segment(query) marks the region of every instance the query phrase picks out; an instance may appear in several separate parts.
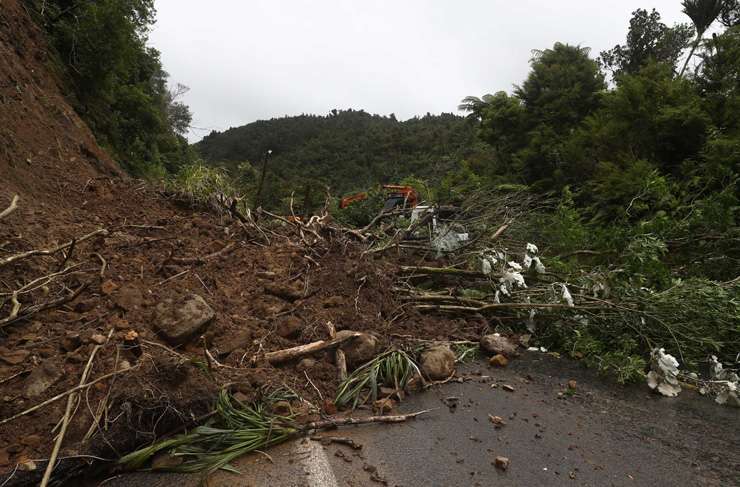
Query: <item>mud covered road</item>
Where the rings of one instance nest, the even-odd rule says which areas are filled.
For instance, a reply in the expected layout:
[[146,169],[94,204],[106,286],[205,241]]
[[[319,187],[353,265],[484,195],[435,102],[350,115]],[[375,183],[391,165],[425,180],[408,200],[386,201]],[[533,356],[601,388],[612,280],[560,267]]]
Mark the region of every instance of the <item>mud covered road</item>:
[[[578,364],[539,353],[528,353],[505,369],[491,369],[486,363],[461,366],[457,373],[468,378],[462,383],[450,383],[409,398],[400,408],[403,412],[437,408],[426,416],[407,424],[348,428],[320,435],[349,437],[363,446],[359,451],[338,443],[327,446],[305,438],[270,450],[268,455],[247,456],[236,464],[242,475],[219,473],[210,478],[208,486],[445,486],[674,486],[678,485],[727,486],[740,485],[740,410],[722,407],[688,390],[675,399],[654,396],[642,385],[624,387],[604,381]],[[197,475],[137,473],[106,480],[108,487],[176,486],[181,487],[198,486],[200,479]],[[509,470],[502,472],[493,465],[496,455],[510,458]],[[569,379],[577,382],[574,395],[565,393]],[[505,424],[497,429],[488,416],[500,416]],[[503,389],[504,384],[514,387],[513,393]]]

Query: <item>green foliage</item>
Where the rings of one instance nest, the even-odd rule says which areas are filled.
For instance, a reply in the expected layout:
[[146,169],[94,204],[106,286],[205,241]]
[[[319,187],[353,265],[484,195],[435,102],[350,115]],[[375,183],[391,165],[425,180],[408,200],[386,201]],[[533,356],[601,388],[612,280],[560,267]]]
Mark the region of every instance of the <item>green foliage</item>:
[[422,376],[414,360],[406,352],[399,350],[389,350],[358,368],[344,381],[340,384],[335,401],[337,407],[344,407],[351,404],[352,410],[368,401],[376,401],[379,387],[385,386],[400,390],[404,388],[410,379],[416,375]]
[[235,459],[250,452],[264,449],[287,440],[298,430],[290,425],[292,418],[273,415],[269,410],[269,400],[248,405],[241,403],[222,390],[216,405],[216,416],[203,426],[198,426],[189,433],[156,443],[150,446],[133,452],[121,458],[118,463],[129,469],[140,469],[157,453],[164,451],[175,457],[182,457],[183,462],[175,466],[164,468],[173,471],[188,473],[205,471],[209,473],[222,469],[238,473],[230,464]]
[[56,62],[67,84],[76,109],[91,128],[101,144],[108,147],[125,169],[137,176],[161,175],[164,170],[172,172],[192,158],[184,136],[192,117],[187,106],[176,100],[178,93],[170,93],[167,88],[167,73],[163,70],[158,51],[146,45],[149,26],[154,22],[155,12],[153,0],[103,0],[92,2],[72,2],[68,0],[29,1],[35,11],[39,22],[45,30],[56,53]]
[[236,196],[237,192],[232,182],[232,180],[224,169],[208,166],[199,161],[197,161],[181,168],[169,183],[170,189],[187,197],[195,203],[202,204],[206,204],[215,196],[222,195],[228,197]]
[[674,71],[684,49],[688,47],[695,30],[689,24],[679,24],[669,27],[662,23],[660,14],[654,9],[650,12],[644,9],[637,9],[632,15],[625,45],[617,45],[610,50],[600,52],[599,64],[613,75],[617,83],[622,75],[637,75],[643,67],[654,62],[665,64]]
[[[208,164],[217,164],[228,168],[233,175],[238,175],[236,164],[244,160],[261,161],[264,153],[269,149],[274,150],[269,163],[264,193],[266,197],[279,196],[264,204],[267,208],[280,207],[284,198],[294,191],[298,195],[303,194],[307,181],[312,181],[317,194],[323,195],[327,185],[334,196],[342,196],[371,188],[379,184],[397,184],[405,178],[412,176],[425,180],[441,178],[450,171],[459,168],[459,161],[475,153],[474,145],[476,122],[452,114],[430,115],[401,122],[392,117],[385,117],[355,110],[335,111],[327,116],[305,115],[256,122],[220,133],[214,131],[195,146]],[[372,216],[380,210],[382,206],[376,207]]]

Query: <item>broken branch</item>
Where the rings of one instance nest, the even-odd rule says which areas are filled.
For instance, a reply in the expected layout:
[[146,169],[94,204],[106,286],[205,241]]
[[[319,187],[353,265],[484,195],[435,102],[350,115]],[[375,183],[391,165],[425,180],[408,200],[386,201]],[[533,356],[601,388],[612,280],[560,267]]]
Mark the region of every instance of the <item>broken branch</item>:
[[0,213],[0,219],[1,219],[9,215],[14,211],[16,210],[18,205],[17,204],[19,200],[19,195],[16,194],[13,198],[11,202],[10,206],[1,212]]
[[14,309],[15,313],[11,312],[11,315],[4,319],[0,320],[0,329],[6,326],[29,317],[39,312],[59,306],[75,299],[88,287],[90,283],[84,283],[77,290],[63,297],[44,303],[30,306],[19,312],[16,311],[17,301],[14,301]]
[[314,430],[335,428],[340,426],[353,425],[359,425],[373,423],[397,423],[406,421],[427,413],[434,410],[429,409],[420,411],[413,413],[401,415],[377,416],[373,416],[357,418],[353,417],[341,418],[335,418],[311,422],[300,427],[300,431],[305,432]]
[[270,364],[275,365],[290,361],[299,358],[335,348],[350,340],[354,339],[362,335],[359,332],[339,338],[335,338],[327,341],[323,340],[314,342],[304,345],[278,351],[266,353],[264,357]]
[[99,229],[95,231],[66,243],[46,250],[33,250],[13,255],[4,259],[0,260],[0,267],[4,266],[13,262],[37,255],[51,255],[67,248],[73,245],[78,244],[95,236],[100,235],[107,235],[108,231],[104,229]]

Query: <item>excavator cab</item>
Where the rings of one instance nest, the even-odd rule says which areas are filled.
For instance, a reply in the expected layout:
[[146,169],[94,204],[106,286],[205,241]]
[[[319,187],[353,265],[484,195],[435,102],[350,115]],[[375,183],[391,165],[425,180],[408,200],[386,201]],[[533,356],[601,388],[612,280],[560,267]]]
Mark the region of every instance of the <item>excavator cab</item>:
[[[404,208],[415,208],[418,203],[418,195],[412,186],[392,185],[384,185],[383,188],[388,191],[383,210],[384,211],[389,211],[399,207]],[[347,196],[341,199],[339,205],[340,209],[346,208],[356,202],[364,200],[368,198],[368,193],[363,192]]]
[[385,185],[382,187],[388,191],[387,198],[384,205],[383,211],[389,211],[398,207],[405,208],[415,208],[418,202],[418,196],[415,190],[411,186],[389,185]]

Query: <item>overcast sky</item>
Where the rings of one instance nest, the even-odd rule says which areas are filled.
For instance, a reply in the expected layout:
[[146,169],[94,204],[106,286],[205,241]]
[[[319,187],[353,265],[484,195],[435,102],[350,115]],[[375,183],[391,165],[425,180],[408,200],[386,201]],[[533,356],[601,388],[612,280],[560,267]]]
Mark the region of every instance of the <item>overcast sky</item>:
[[681,12],[680,0],[455,0],[165,0],[156,0],[158,19],[149,41],[161,51],[163,64],[173,81],[191,87],[184,99],[194,113],[192,142],[213,130],[222,130],[261,119],[304,113],[326,114],[333,108],[364,109],[370,113],[395,114],[400,120],[427,113],[456,112],[457,103],[465,96],[508,90],[527,75],[531,50],[550,47],[557,41],[591,47],[593,55],[624,40],[631,12],[638,8],[657,8],[666,24],[690,21]]

